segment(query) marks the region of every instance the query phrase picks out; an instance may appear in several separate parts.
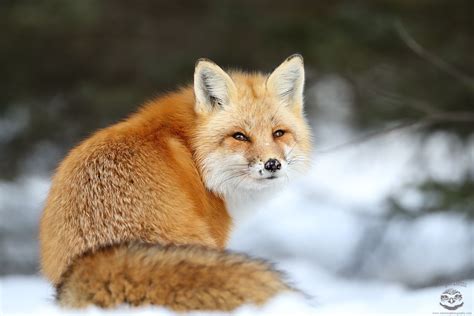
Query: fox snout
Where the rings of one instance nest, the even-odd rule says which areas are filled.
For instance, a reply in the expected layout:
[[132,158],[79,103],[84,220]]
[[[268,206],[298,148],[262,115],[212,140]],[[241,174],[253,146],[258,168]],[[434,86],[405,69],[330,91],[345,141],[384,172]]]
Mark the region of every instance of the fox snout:
[[257,159],[253,161],[253,162],[249,164],[249,170],[252,177],[258,180],[273,179],[280,177],[284,172],[285,166],[286,166],[285,162],[275,158],[270,158],[266,160]]
[[277,159],[270,159],[264,164],[264,168],[269,171],[273,173],[276,172],[281,169],[281,165],[282,166],[279,160]]

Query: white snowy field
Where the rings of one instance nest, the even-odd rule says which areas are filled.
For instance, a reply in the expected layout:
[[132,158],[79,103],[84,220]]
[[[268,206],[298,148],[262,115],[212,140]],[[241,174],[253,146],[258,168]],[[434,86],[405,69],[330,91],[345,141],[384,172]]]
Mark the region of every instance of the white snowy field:
[[[455,182],[467,172],[474,174],[474,138],[465,150],[458,150],[456,138],[448,134],[436,134],[424,142],[414,129],[399,130],[331,151],[327,150],[358,137],[357,132],[348,128],[349,106],[343,83],[334,78],[328,78],[308,92],[309,98],[314,98],[320,107],[320,120],[315,123],[315,149],[312,169],[260,207],[260,211],[246,221],[233,232],[229,248],[270,260],[281,270],[285,272],[293,284],[311,297],[289,296],[279,297],[262,308],[248,306],[236,311],[236,315],[275,314],[299,315],[304,314],[334,315],[375,314],[419,314],[430,315],[450,312],[439,305],[441,293],[449,287],[461,291],[465,304],[454,312],[467,314],[473,311],[474,269],[474,221],[453,210],[427,214],[413,214],[413,218],[389,215],[386,200],[388,196],[397,196],[402,204],[414,209],[429,202],[425,196],[407,186],[427,178]],[[36,265],[37,255],[36,228],[42,203],[49,187],[49,179],[41,174],[30,173],[14,182],[0,182],[0,235],[1,265]],[[94,308],[83,311],[67,311],[59,309],[54,303],[52,288],[39,276],[8,275],[0,278],[0,315],[20,314],[53,315],[68,313],[75,314],[173,314],[168,310],[148,307],[141,309],[121,308],[112,312]],[[22,258],[14,262],[8,258]]]
[[[384,199],[388,194],[400,192],[404,184],[437,172],[439,177],[453,177],[463,165],[463,155],[445,160],[449,147],[445,138],[441,137],[435,140],[437,154],[431,149],[432,158],[450,162],[440,166],[424,164],[428,169],[423,171],[411,163],[416,137],[409,133],[399,132],[326,155],[315,153],[313,169],[262,206],[260,211],[245,222],[233,233],[229,248],[272,260],[280,270],[285,272],[294,285],[309,295],[311,299],[292,296],[280,297],[262,308],[248,306],[236,311],[236,315],[271,314],[403,314],[427,314],[448,312],[439,305],[440,294],[449,286],[460,290],[464,297],[464,305],[457,312],[472,312],[474,280],[465,280],[464,284],[446,284],[423,287],[434,279],[447,280],[473,268],[472,258],[474,234],[474,222],[452,212],[424,215],[409,221],[402,218],[395,218],[385,221],[379,216],[385,212]],[[53,290],[40,276],[8,276],[0,279],[0,311],[4,314],[37,314],[52,315],[70,312],[59,309],[53,302]],[[2,194],[4,199],[23,192],[27,199],[19,199],[19,205],[43,199],[48,188],[47,180],[33,179],[17,183],[15,188],[9,187],[9,195]],[[156,308],[132,309],[124,307],[107,313],[170,314],[167,310]],[[415,192],[406,193],[406,203],[421,203]],[[93,308],[75,313],[100,314],[103,310]]]
[[[296,284],[302,285],[319,296],[310,300],[295,295],[286,295],[278,297],[263,307],[245,306],[231,313],[237,315],[339,315],[390,314],[430,315],[449,311],[439,305],[439,296],[447,287],[441,286],[412,291],[398,285],[380,282],[366,282],[346,281],[332,277],[321,271],[314,271],[314,265],[302,262],[282,262],[282,266],[286,268],[290,277],[294,278]],[[28,314],[37,315],[85,314],[90,315],[107,314],[118,315],[122,314],[151,315],[172,315],[176,314],[166,309],[155,307],[133,308],[124,306],[114,310],[105,310],[93,307],[85,310],[75,311],[61,309],[54,302],[52,289],[46,281],[39,277],[17,276],[12,276],[1,279],[0,315]],[[474,279],[463,285],[464,305],[456,311],[467,314],[473,311],[472,301],[474,284]],[[210,312],[195,312],[196,315],[206,315]]]

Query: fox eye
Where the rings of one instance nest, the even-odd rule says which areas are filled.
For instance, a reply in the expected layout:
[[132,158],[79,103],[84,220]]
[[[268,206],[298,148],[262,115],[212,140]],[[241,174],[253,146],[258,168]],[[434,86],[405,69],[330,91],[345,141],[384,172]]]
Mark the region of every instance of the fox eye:
[[274,132],[273,135],[274,137],[279,138],[277,137],[282,137],[285,133],[286,132],[282,130],[278,130]]
[[238,132],[233,134],[233,138],[239,141],[247,141],[249,140],[247,136],[240,132]]

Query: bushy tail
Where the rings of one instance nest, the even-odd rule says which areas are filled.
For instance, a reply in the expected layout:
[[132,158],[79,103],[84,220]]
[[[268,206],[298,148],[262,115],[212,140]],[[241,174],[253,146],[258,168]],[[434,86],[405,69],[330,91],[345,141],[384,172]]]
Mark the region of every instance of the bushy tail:
[[57,288],[57,299],[62,306],[79,308],[94,304],[103,307],[113,307],[126,303],[136,306],[150,304],[164,306],[178,311],[199,310],[231,310],[245,303],[261,304],[282,291],[292,291],[291,287],[284,283],[280,273],[276,271],[266,262],[252,259],[240,254],[235,254],[194,246],[160,246],[139,243],[111,246],[83,256],[75,261],[63,276],[62,281]]

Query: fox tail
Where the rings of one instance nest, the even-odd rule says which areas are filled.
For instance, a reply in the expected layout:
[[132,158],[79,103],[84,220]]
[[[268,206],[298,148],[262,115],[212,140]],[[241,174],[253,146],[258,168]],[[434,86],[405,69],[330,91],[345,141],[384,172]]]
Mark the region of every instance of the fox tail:
[[271,265],[265,261],[252,259],[244,255],[195,246],[164,246],[141,243],[131,243],[106,247],[84,255],[75,260],[63,276],[57,288],[57,300],[63,307],[81,308],[91,305],[109,308],[124,304],[139,306],[152,304],[167,307],[177,311],[202,310],[218,310],[229,311],[247,303],[260,305],[280,293],[295,290],[284,281],[281,273],[273,269]]

